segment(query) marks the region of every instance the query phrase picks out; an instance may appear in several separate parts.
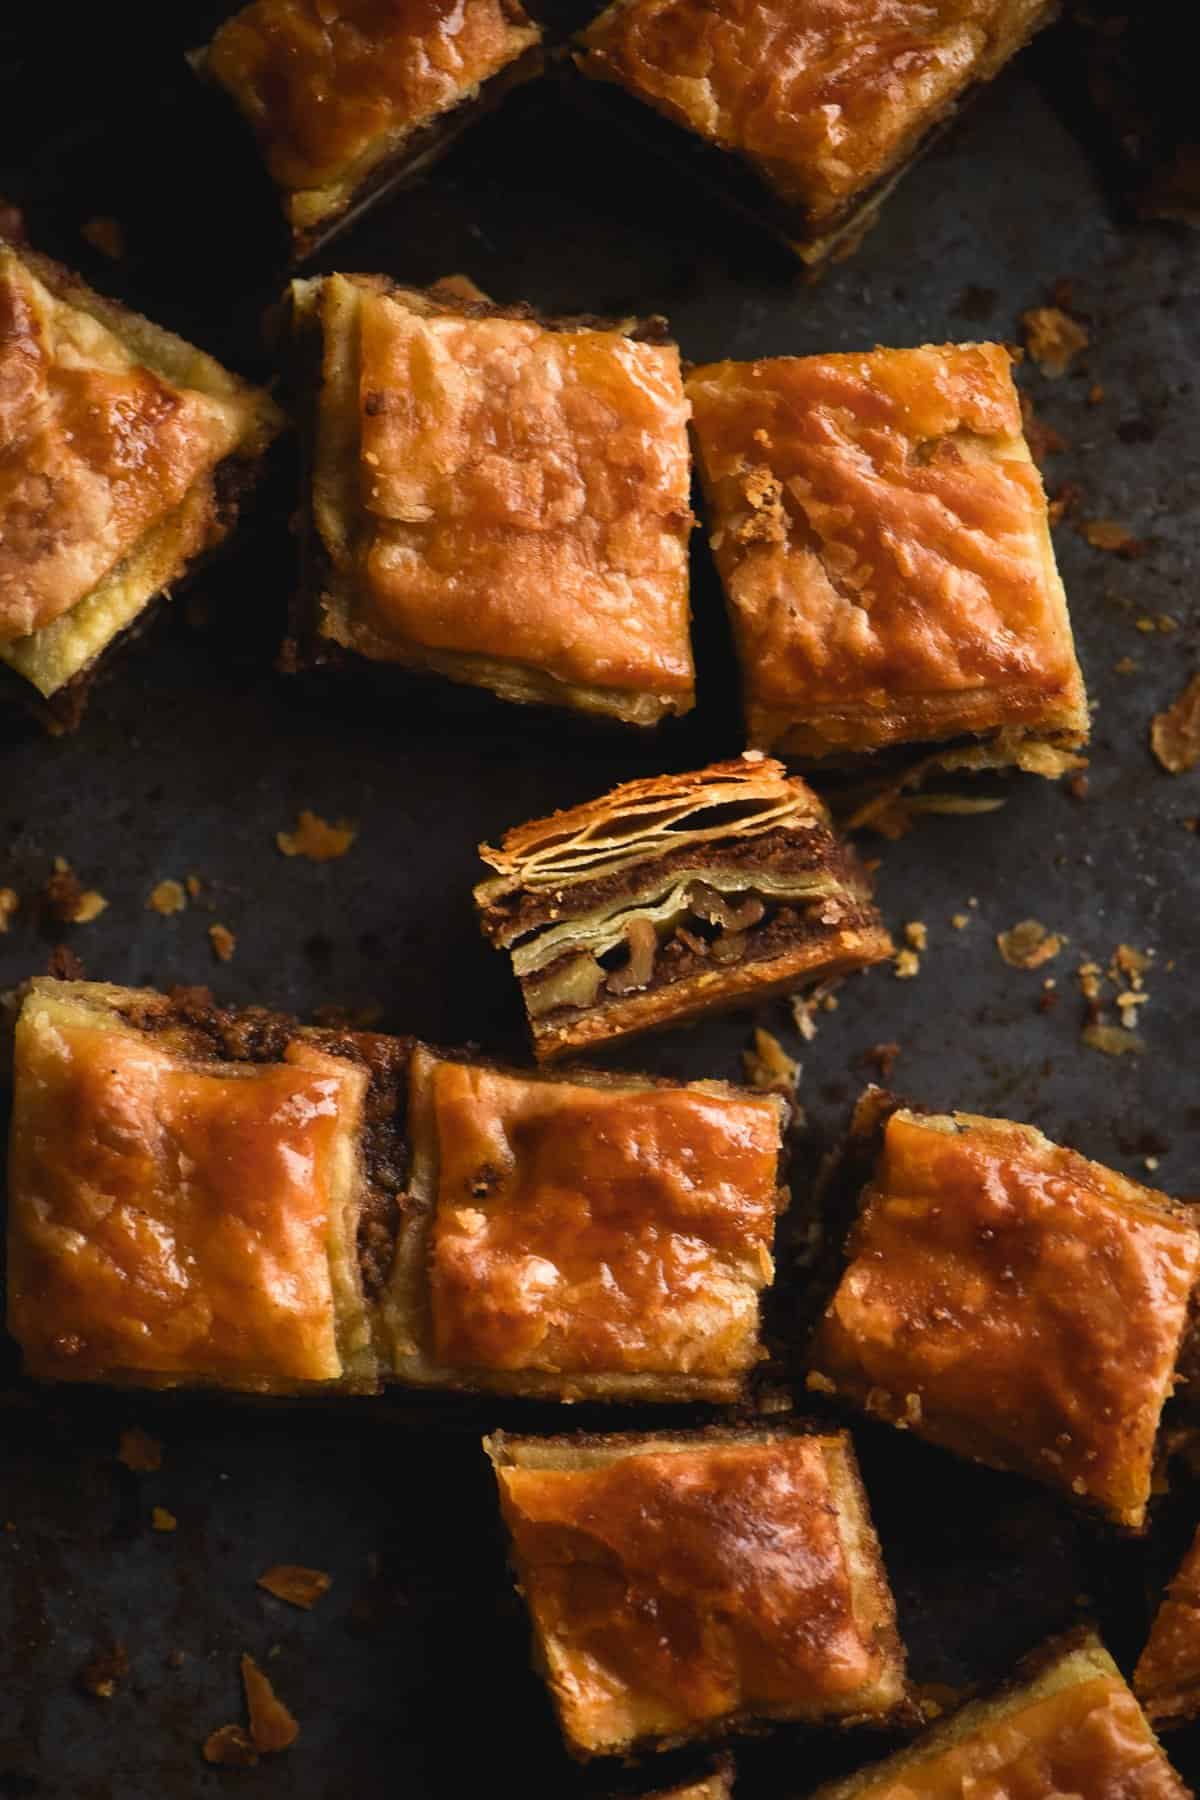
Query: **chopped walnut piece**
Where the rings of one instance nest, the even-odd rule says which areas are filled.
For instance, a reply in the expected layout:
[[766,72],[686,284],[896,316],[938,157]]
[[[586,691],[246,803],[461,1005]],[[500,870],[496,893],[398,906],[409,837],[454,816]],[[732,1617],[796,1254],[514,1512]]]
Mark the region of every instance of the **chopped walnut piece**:
[[928,938],[927,925],[922,921],[909,921],[904,926],[904,936],[909,946],[915,950],[921,952],[927,949]]
[[208,935],[213,953],[217,960],[224,963],[231,962],[236,948],[236,935],[222,924],[217,923],[208,927]]
[[317,863],[341,858],[350,849],[357,835],[357,829],[344,819],[332,825],[315,813],[306,809],[300,812],[296,830],[291,833],[281,831],[276,834],[276,844],[281,853],[289,857],[301,856]]
[[113,261],[121,260],[125,253],[125,237],[123,228],[116,218],[105,215],[98,215],[87,220],[80,228],[80,235],[91,245]]
[[154,1531],[168,1533],[176,1531],[178,1522],[176,1516],[168,1510],[160,1506],[153,1506],[151,1513],[151,1524]]
[[169,878],[161,881],[154,887],[146,901],[146,910],[152,910],[165,917],[179,913],[187,908],[187,896],[183,886],[177,879]]
[[919,973],[920,965],[920,958],[912,948],[902,948],[895,953],[894,959],[894,975],[900,979],[912,979]]
[[108,900],[96,890],[85,890],[68,862],[63,857],[55,857],[52,873],[43,890],[44,905],[53,918],[63,924],[85,924],[91,922],[107,908]]
[[787,1054],[776,1037],[764,1029],[755,1027],[753,1048],[743,1052],[743,1063],[747,1081],[759,1091],[780,1093],[789,1100],[793,1099],[802,1071],[801,1065]]
[[138,1427],[130,1427],[120,1433],[117,1460],[133,1472],[155,1472],[162,1468],[162,1443]]
[[128,1675],[130,1666],[128,1654],[124,1646],[117,1641],[96,1650],[80,1670],[77,1678],[79,1686],[87,1693],[98,1699],[109,1700],[113,1698],[121,1681]]
[[[1137,538],[1124,526],[1115,520],[1104,518],[1082,522],[1080,529],[1085,539],[1092,547],[1130,558],[1136,558],[1143,554],[1146,547],[1145,541]],[[1155,630],[1153,620],[1148,627]]]
[[1059,954],[1066,942],[1060,935],[1051,932],[1038,920],[1028,919],[1019,922],[1007,931],[996,934],[996,944],[1002,958],[1009,966],[1027,970],[1036,969]]
[[1150,730],[1150,740],[1153,753],[1162,767],[1171,774],[1185,773],[1200,763],[1200,673],[1193,675],[1171,706],[1153,717]]
[[1089,1047],[1110,1056],[1119,1056],[1130,1053],[1139,1054],[1145,1050],[1144,1040],[1124,1027],[1110,1025],[1103,1022],[1092,1022],[1084,1026],[1081,1035],[1083,1043]]
[[237,1767],[252,1767],[257,1765],[259,1759],[253,1743],[242,1726],[230,1724],[222,1727],[210,1734],[203,1744],[203,1756],[208,1763]]
[[1031,308],[1021,315],[1026,348],[1042,373],[1054,379],[1062,376],[1076,356],[1088,346],[1090,340],[1086,328],[1057,306]]
[[298,1565],[274,1565],[257,1579],[257,1585],[277,1598],[308,1611],[332,1586],[332,1578],[327,1572]]
[[299,1725],[285,1704],[278,1698],[270,1681],[250,1656],[243,1653],[240,1663],[249,1717],[249,1735],[254,1748],[261,1752],[275,1753],[288,1748],[299,1735]]
[[0,887],[0,933],[6,933],[9,928],[9,921],[18,909],[20,904],[19,896],[11,887]]

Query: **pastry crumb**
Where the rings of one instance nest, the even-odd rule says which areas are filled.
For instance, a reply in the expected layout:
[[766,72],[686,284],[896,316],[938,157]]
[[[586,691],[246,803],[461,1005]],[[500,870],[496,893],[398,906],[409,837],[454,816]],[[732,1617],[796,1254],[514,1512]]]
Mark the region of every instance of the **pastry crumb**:
[[901,948],[894,954],[894,976],[899,979],[912,979],[918,975],[920,968],[920,958],[912,948]]
[[861,1061],[877,1071],[880,1081],[885,1083],[889,1080],[895,1063],[902,1053],[902,1046],[896,1042],[884,1042],[870,1046],[862,1055]]
[[1087,1046],[1109,1056],[1119,1056],[1132,1053],[1139,1054],[1145,1050],[1144,1040],[1133,1032],[1123,1027],[1096,1021],[1085,1025],[1081,1033],[1082,1042]]
[[166,917],[182,912],[187,906],[187,896],[182,884],[174,878],[168,878],[159,882],[151,892],[146,901],[146,908]]
[[[1092,547],[1132,559],[1142,555],[1146,547],[1145,540],[1138,539],[1123,525],[1116,520],[1102,518],[1083,522],[1080,527],[1082,535]],[[1157,628],[1151,620],[1146,628],[1152,630]],[[1138,620],[1139,629],[1143,629],[1143,622]]]
[[162,1443],[138,1427],[130,1427],[120,1433],[117,1460],[132,1471],[140,1473],[157,1472],[162,1466]]
[[1150,742],[1153,753],[1162,768],[1171,774],[1185,773],[1200,763],[1200,672],[1193,675],[1175,701],[1164,711],[1153,716],[1150,729]]
[[281,853],[288,857],[300,856],[316,862],[324,862],[342,857],[350,849],[357,835],[357,828],[344,819],[331,824],[314,812],[304,809],[299,814],[296,830],[290,833],[281,831],[276,834],[276,844]]
[[248,1654],[243,1654],[240,1664],[249,1718],[249,1737],[254,1748],[259,1752],[276,1753],[288,1748],[298,1738],[300,1727],[287,1706],[280,1700],[268,1678]]
[[954,929],[960,931],[964,930],[968,925],[970,921],[970,917],[968,913],[962,912],[957,912],[951,916],[951,924]]
[[1139,665],[1132,656],[1124,655],[1113,666],[1114,673],[1124,676],[1128,676],[1136,673]]
[[19,908],[20,900],[15,890],[10,887],[0,887],[0,934],[6,933],[9,928],[9,921]]
[[198,875],[191,873],[186,876],[184,884],[188,895],[193,900],[199,898],[202,891],[202,882]]
[[205,1760],[213,1764],[236,1767],[252,1767],[257,1765],[259,1758],[251,1739],[241,1726],[231,1724],[222,1727],[210,1734],[203,1744],[202,1751]]
[[332,1585],[332,1577],[324,1571],[297,1565],[274,1565],[257,1578],[257,1585],[277,1598],[297,1607],[310,1610]]
[[907,944],[913,949],[919,952],[926,951],[928,944],[928,932],[926,923],[920,920],[907,922],[904,926],[904,934]]
[[91,922],[107,909],[108,901],[98,890],[84,888],[67,860],[62,857],[55,857],[52,872],[43,889],[43,901],[46,909],[55,920],[62,924],[85,924]]
[[1058,306],[1030,308],[1021,315],[1025,344],[1030,356],[1042,373],[1054,379],[1061,377],[1073,361],[1090,344],[1089,334],[1085,327]]
[[108,1701],[113,1698],[120,1684],[129,1673],[130,1664],[127,1651],[121,1643],[115,1642],[95,1651],[78,1673],[77,1682],[82,1690],[95,1698]]
[[233,959],[236,947],[236,935],[222,924],[216,923],[208,928],[208,935],[214,955],[219,962],[228,963]]
[[175,1515],[165,1508],[156,1505],[151,1512],[151,1521],[152,1529],[158,1532],[168,1533],[173,1532],[177,1529],[178,1521]]
[[1063,948],[1066,940],[1058,934],[1051,932],[1037,919],[1027,919],[1019,922],[1007,931],[998,933],[995,941],[1001,957],[1009,966],[1026,970],[1036,969],[1057,956]]
[[760,1027],[754,1029],[752,1049],[743,1052],[742,1060],[747,1082],[758,1091],[778,1093],[793,1101],[803,1068],[796,1060],[788,1056],[777,1038],[770,1032]]

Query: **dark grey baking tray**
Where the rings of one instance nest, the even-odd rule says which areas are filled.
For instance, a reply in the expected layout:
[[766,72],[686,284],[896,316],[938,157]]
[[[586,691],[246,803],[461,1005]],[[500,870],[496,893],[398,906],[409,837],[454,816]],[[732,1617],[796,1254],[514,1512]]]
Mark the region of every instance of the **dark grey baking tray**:
[[[868,841],[888,922],[925,921],[930,945],[914,981],[881,970],[847,985],[802,1054],[810,1149],[835,1131],[878,1043],[901,1045],[892,1082],[916,1100],[1023,1117],[1096,1157],[1183,1194],[1200,1191],[1195,992],[1199,774],[1170,779],[1149,757],[1147,725],[1200,660],[1191,564],[1197,524],[1197,244],[1178,232],[1124,222],[1078,129],[1079,68],[1053,31],[1005,75],[898,191],[858,256],[807,285],[770,242],[545,85],[516,94],[421,185],[385,204],[321,261],[425,280],[462,269],[495,294],[558,310],[665,311],[692,359],[1017,334],[1019,314],[1066,281],[1093,348],[1060,383],[1022,372],[1039,412],[1069,443],[1047,466],[1048,484],[1079,483],[1081,518],[1115,517],[1147,544],[1137,561],[1091,549],[1067,520],[1056,540],[1098,718],[1086,798],[1029,778],[999,785],[1005,807],[986,816],[930,819],[900,843]],[[145,1800],[219,1793],[442,1800],[499,1786],[566,1799],[612,1790],[614,1772],[568,1765],[527,1662],[524,1619],[509,1587],[478,1433],[494,1423],[550,1423],[547,1409],[384,1400],[317,1409],[29,1388],[8,1352],[0,1395],[0,1795]],[[76,738],[16,737],[0,746],[1,878],[24,902],[0,946],[0,985],[18,983],[67,941],[93,975],[124,982],[209,983],[221,999],[377,1011],[381,1026],[523,1056],[522,1021],[504,963],[477,938],[469,902],[477,839],[626,777],[691,766],[740,746],[728,640],[700,533],[694,554],[701,692],[696,714],[656,737],[598,733],[437,684],[386,699],[272,673],[293,563],[285,469],[229,557],[179,600],[98,692]],[[276,289],[274,201],[233,124],[192,82],[181,58],[223,8],[92,9],[65,32],[59,12],[0,22],[0,191],[24,203],[38,243],[247,370],[265,370],[258,317]],[[1128,1668],[1162,1580],[1190,1533],[1197,1497],[1184,1486],[1163,1500],[1145,1544],[1120,1544],[1021,1482],[965,1468],[894,1433],[855,1430],[919,1680],[952,1685],[996,1676],[1047,1632],[1091,1612]],[[1082,1047],[1076,966],[1124,943],[1155,949],[1140,1055],[1113,1060]],[[247,1773],[206,1767],[198,1747],[209,1730],[242,1716],[236,1661],[243,1648],[263,1659],[303,1726],[295,1749]],[[883,1745],[779,1731],[740,1753],[743,1800],[798,1794]],[[620,1063],[675,1075],[738,1076],[750,1024],[734,1017],[627,1049]],[[359,823],[353,850],[325,867],[280,858],[273,837],[304,807]],[[35,902],[56,855],[110,901],[94,924],[64,931]],[[311,1615],[270,1600],[253,1578],[278,1560],[329,1568],[333,1591]],[[1056,961],[1031,974],[1002,963],[994,933],[1032,915],[1071,940]],[[110,1702],[80,1692],[77,1671],[114,1638],[127,1647],[131,1672]],[[162,1472],[137,1477],[114,1461],[119,1429],[136,1421],[164,1440]],[[158,880],[198,873],[207,902],[166,920],[144,906]],[[128,253],[109,265],[78,236],[96,214],[122,222]],[[218,920],[238,935],[234,962],[214,963],[205,930]],[[1188,1732],[1171,1741],[1184,1772],[1200,1775],[1200,1742]],[[798,1041],[782,1006],[766,1019],[794,1052]],[[154,1504],[178,1516],[173,1535],[151,1531]],[[1165,614],[1178,630],[1139,630]]]

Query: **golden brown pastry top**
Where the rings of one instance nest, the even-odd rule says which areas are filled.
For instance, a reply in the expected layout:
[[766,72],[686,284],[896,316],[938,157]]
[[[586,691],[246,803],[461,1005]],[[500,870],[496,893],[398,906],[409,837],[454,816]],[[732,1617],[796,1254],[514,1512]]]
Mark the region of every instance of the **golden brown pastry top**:
[[194,481],[235,447],[245,427],[244,405],[233,405],[157,374],[99,318],[51,290],[16,254],[0,243],[0,643],[27,636],[69,610],[134,547],[147,530],[177,506]]
[[1021,1469],[1104,1508],[1122,1524],[1138,1528],[1144,1519],[1160,1410],[1168,1394],[1200,1256],[1200,1234],[1161,1197],[1049,1141],[1029,1127],[966,1115],[929,1119],[898,1111],[888,1122],[883,1153],[851,1241],[847,1269],[818,1330],[812,1359],[819,1376],[921,1434],[998,1466]]
[[1085,713],[1070,629],[1049,543],[1044,491],[1025,444],[1008,351],[997,344],[968,344],[707,365],[688,379],[698,457],[713,509],[712,545],[730,599],[750,706],[798,717],[840,709],[854,712],[859,744],[907,738],[924,723],[937,736],[938,709],[952,703],[950,724],[979,729],[1044,715],[1052,702]]
[[751,160],[785,200],[802,206],[814,222],[835,217],[854,197],[905,155],[968,83],[990,77],[1046,13],[1045,0],[626,0],[607,9],[584,35],[580,65],[586,74],[624,86],[680,125]]
[[746,1371],[758,1358],[758,1290],[770,1280],[781,1133],[779,1110],[771,1100],[668,1087],[636,1089],[539,1080],[461,1064],[436,1063],[431,1074],[439,1169],[430,1276],[436,1354],[449,1366],[598,1373],[639,1371],[719,1375]]
[[207,52],[207,69],[229,90],[256,131],[273,179],[286,190],[319,189],[341,178],[380,138],[398,137],[468,97],[477,87],[540,36],[515,0],[254,0],[220,27]]
[[883,1651],[856,1623],[852,1583],[826,1458],[829,1439],[794,1437],[768,1442],[637,1454],[585,1469],[498,1468],[503,1512],[514,1542],[518,1572],[544,1648],[566,1727],[575,1742],[600,1746],[694,1731],[730,1715],[852,1712],[855,1697],[881,1675]]
[[1200,1534],[1199,1530],[1155,1616],[1151,1633],[1134,1672],[1132,1685],[1152,1719],[1186,1718],[1200,1712]]
[[10,1145],[9,1325],[35,1375],[73,1380],[124,1370],[263,1387],[332,1379],[341,1372],[328,1248],[336,1158],[358,1126],[367,1077],[363,1071],[297,1041],[278,1065],[224,1065],[193,1062],[130,1030],[76,1021],[51,1007],[26,1011],[18,1026],[14,1116]]
[[370,523],[363,555],[364,611],[352,628],[353,647],[384,657],[393,643],[529,665],[571,684],[688,693],[692,683],[688,598],[689,456],[678,348],[638,341],[615,329],[551,330],[525,318],[423,314],[393,295],[364,293],[360,307],[361,504]]

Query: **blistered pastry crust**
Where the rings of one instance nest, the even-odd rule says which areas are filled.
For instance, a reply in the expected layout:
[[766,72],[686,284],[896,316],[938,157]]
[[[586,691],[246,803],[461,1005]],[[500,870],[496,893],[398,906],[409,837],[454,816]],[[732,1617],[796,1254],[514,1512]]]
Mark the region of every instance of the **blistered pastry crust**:
[[1164,1725],[1181,1723],[1200,1714],[1200,1535],[1199,1531],[1172,1581],[1154,1619],[1151,1632],[1134,1672],[1133,1687],[1151,1719]]

